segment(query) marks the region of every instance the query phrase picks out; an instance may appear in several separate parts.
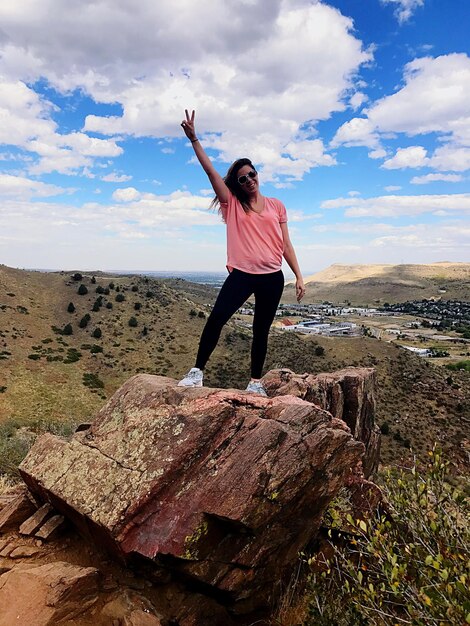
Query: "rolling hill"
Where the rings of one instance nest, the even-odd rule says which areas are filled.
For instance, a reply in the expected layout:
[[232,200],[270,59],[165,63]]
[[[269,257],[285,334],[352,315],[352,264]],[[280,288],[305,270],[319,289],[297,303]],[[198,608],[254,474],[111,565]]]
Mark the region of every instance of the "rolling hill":
[[[22,271],[0,266],[0,473],[12,471],[37,433],[47,430],[67,434],[79,423],[90,419],[121,384],[135,373],[146,372],[179,378],[192,366],[205,319],[217,290],[181,281],[156,280],[142,276],[121,276],[83,273],[79,279],[74,272],[45,273]],[[375,367],[377,371],[377,421],[383,431],[383,459],[385,463],[399,462],[410,457],[410,446],[421,459],[436,440],[449,450],[454,461],[460,464],[468,463],[470,408],[470,373],[452,372],[390,344],[370,337],[340,338],[302,336],[272,330],[265,369],[287,367],[299,373],[329,371],[349,366]],[[206,369],[205,384],[209,386],[245,388],[249,375],[250,330],[231,321],[224,330],[217,348]]]
[[[347,265],[335,264],[317,273],[304,278],[307,290],[305,300],[314,302],[327,301],[336,303],[347,302],[356,305],[367,305],[371,306],[387,302],[392,303],[429,298],[439,298],[470,301],[470,263],[454,263],[442,262],[429,264],[373,265]],[[286,301],[294,302],[293,288],[291,285],[285,292]]]

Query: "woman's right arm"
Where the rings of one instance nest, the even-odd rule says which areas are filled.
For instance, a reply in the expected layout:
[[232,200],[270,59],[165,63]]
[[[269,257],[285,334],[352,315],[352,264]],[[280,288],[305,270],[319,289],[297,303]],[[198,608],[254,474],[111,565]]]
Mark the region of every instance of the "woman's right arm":
[[207,175],[217,197],[221,203],[227,203],[228,201],[229,191],[223,179],[214,167],[210,159],[204,150],[196,134],[194,121],[195,115],[194,109],[190,117],[188,110],[185,110],[186,119],[182,121],[181,125],[186,135],[191,142],[196,156]]

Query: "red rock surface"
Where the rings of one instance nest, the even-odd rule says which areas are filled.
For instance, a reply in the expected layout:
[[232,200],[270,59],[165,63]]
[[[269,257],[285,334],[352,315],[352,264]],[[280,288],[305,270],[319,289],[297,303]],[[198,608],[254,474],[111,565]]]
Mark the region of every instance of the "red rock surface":
[[263,379],[263,384],[271,397],[289,394],[311,402],[330,412],[335,417],[344,421],[351,430],[354,438],[364,443],[366,450],[362,464],[365,477],[369,477],[377,470],[380,457],[380,443],[381,437],[379,428],[375,424],[375,394],[376,376],[374,368],[347,368],[335,372],[316,375],[306,373],[301,375],[295,373],[287,369],[270,370]]
[[0,576],[0,626],[12,626],[16,624],[32,626],[54,626],[60,623],[73,623],[73,619],[88,610],[95,602],[99,575],[97,570],[93,568],[84,568],[61,562],[55,562],[50,564],[27,568],[16,568]]
[[[344,407],[354,407],[340,390],[352,388],[352,374],[346,375],[339,384],[334,377],[312,388],[324,393],[335,416],[309,400],[282,394],[268,399],[235,390],[177,388],[173,379],[140,374],[127,381],[103,408],[89,429],[75,434],[69,442],[49,434],[40,437],[19,469],[30,490],[75,522],[82,531],[126,559],[137,555],[153,560],[157,566],[168,568],[177,578],[206,590],[234,613],[249,612],[272,601],[275,585],[298,563],[298,554],[316,535],[326,507],[361,460],[364,449],[340,419],[350,415]],[[365,378],[357,387],[364,390],[364,397],[371,401]],[[291,388],[304,382],[291,379]]]

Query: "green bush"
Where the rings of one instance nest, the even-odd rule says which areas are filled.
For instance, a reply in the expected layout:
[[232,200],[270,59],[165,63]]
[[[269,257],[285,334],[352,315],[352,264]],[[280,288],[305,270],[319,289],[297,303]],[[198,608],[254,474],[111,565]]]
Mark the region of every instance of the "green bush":
[[75,311],[75,307],[73,303],[71,302],[70,302],[67,308],[67,312],[72,313],[76,312]]
[[77,272],[72,276],[72,280],[76,281],[77,282],[83,280],[83,276],[82,274]]
[[134,310],[139,311],[141,308],[141,304],[140,302],[136,302],[134,305]]
[[469,504],[463,493],[449,484],[447,474],[449,462],[443,461],[440,451],[435,448],[430,454],[430,461],[426,472],[420,472],[416,466],[395,472],[389,471],[385,474],[383,489],[389,511],[387,515],[379,514],[367,520],[354,520],[350,514],[346,516],[348,527],[344,533],[344,522],[337,501],[329,510],[329,555],[320,554],[308,560],[311,570],[308,584],[309,616],[304,626],[394,626],[400,624],[417,626],[470,624],[469,564],[470,546]]
[[457,362],[448,364],[445,366],[450,370],[456,371],[463,370],[469,372],[470,372],[470,360],[462,360]]
[[69,323],[65,325],[62,332],[63,335],[72,335],[73,333],[73,328],[71,324]]
[[122,302],[126,299],[125,298],[124,294],[120,293],[118,293],[115,298],[115,301],[118,302]]
[[128,322],[128,325],[131,327],[137,327],[138,323],[137,319],[135,317],[131,317]]
[[104,383],[96,374],[92,373],[84,373],[83,376],[83,382],[84,386],[86,386],[91,389],[100,389],[104,388]]
[[81,328],[85,328],[88,324],[91,318],[91,317],[88,313],[84,316],[82,317],[79,323],[79,327]]
[[106,308],[108,309],[112,309],[113,307],[113,306],[112,302],[107,302],[106,304]]
[[70,364],[76,362],[80,359],[82,355],[77,349],[73,348],[68,348],[66,357],[63,361],[64,364]]
[[316,345],[314,352],[316,356],[322,356],[325,354],[325,350],[322,346],[318,345],[317,347]]
[[88,291],[87,287],[83,284],[81,284],[78,289],[77,292],[78,295],[85,295],[89,292]]
[[100,328],[98,327],[96,328],[95,328],[92,334],[93,337],[98,339],[102,337],[102,332]]

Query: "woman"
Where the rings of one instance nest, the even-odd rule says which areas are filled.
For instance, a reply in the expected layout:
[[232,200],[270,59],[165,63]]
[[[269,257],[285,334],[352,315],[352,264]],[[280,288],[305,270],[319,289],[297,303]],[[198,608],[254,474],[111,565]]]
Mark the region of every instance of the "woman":
[[212,204],[218,207],[227,226],[227,267],[229,275],[221,289],[201,336],[195,367],[177,384],[181,386],[200,387],[203,382],[203,370],[218,341],[222,328],[232,316],[253,293],[255,298],[251,360],[251,379],[246,390],[266,396],[266,392],[260,381],[267,349],[268,334],[284,288],[284,278],[281,268],[283,256],[296,276],[296,295],[299,302],[306,291],[293,247],[288,234],[286,209],[280,201],[260,195],[258,175],[249,158],[240,159],[231,165],[224,179],[219,175],[197,138],[195,128],[195,111],[190,115],[186,109],[186,118],[181,124],[186,135],[191,142],[197,158],[208,176],[216,196]]

